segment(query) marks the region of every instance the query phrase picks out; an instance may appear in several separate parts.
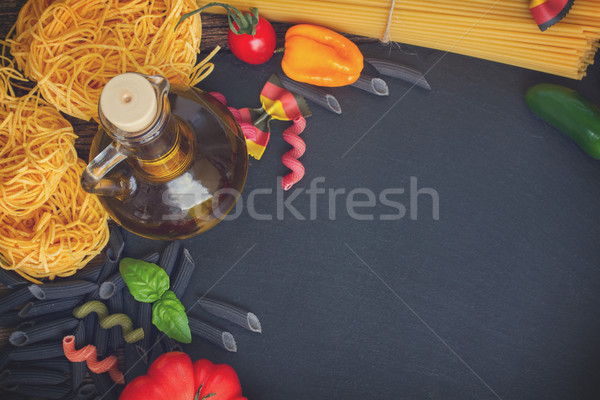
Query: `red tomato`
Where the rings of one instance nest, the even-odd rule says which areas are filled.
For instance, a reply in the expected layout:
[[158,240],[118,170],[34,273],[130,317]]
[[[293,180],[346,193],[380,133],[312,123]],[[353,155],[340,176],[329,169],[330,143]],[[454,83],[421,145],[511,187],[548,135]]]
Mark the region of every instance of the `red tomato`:
[[241,34],[236,34],[230,29],[228,33],[228,44],[233,54],[241,60],[247,63],[256,65],[264,63],[272,57],[276,46],[276,35],[271,23],[261,16],[259,16],[259,20],[256,26],[256,32],[254,36],[245,33]]

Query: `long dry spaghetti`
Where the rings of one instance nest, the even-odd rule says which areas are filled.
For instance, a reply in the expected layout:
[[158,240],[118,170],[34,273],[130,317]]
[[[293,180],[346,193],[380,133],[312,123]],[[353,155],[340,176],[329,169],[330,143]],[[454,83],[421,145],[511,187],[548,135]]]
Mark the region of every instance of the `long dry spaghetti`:
[[[596,0],[577,0],[567,16],[558,23],[542,33],[530,13],[528,0],[400,0],[394,1],[366,0],[228,0],[228,4],[243,9],[256,6],[265,18],[276,21],[294,23],[315,23],[339,31],[382,39],[388,32],[390,40],[449,51],[577,79],[583,78],[597,51],[600,38],[600,2]],[[211,8],[207,12],[224,12],[219,8]],[[200,7],[210,0],[199,0]]]
[[83,191],[79,182],[85,163],[80,160],[66,171],[56,188],[47,201],[24,218],[16,217],[0,212],[0,267],[15,271],[27,279],[36,282],[43,278],[53,278],[57,276],[70,276],[84,266],[104,248],[109,238],[106,213],[96,197]]
[[85,120],[97,117],[97,104],[102,89],[108,80],[121,73],[134,71],[149,74],[161,74],[176,84],[195,85],[212,71],[213,65],[207,62],[212,53],[202,62],[196,64],[201,38],[201,23],[198,15],[188,19],[175,30],[175,26],[183,14],[196,9],[195,0],[131,0],[126,2],[121,0],[92,1],[86,0],[29,0],[20,13],[16,25],[16,35],[12,43],[11,53],[27,77],[37,82],[41,93],[46,100],[63,112]]

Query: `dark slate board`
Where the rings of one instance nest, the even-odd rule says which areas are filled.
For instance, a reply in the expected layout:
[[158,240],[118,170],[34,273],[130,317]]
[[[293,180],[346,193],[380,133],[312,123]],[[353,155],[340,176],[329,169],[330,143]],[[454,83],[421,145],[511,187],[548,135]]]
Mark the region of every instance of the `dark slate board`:
[[[589,77],[580,82],[462,56],[414,47],[361,45],[366,55],[392,58],[427,72],[431,93],[388,78],[391,95],[382,99],[349,87],[334,89],[344,111],[340,117],[311,104],[313,114],[303,135],[308,149],[302,160],[306,168],[306,178],[287,194],[279,193],[277,177],[288,172],[279,159],[289,147],[280,136],[287,123],[274,122],[272,140],[262,160],[252,160],[239,216],[204,234],[184,241],[199,265],[184,300],[191,314],[219,324],[237,337],[238,353],[231,355],[200,339],[184,348],[194,357],[230,364],[238,371],[246,397],[265,400],[328,397],[339,399],[600,399],[600,273],[598,269],[600,228],[600,162],[590,158],[569,139],[531,114],[522,99],[526,89],[537,82],[554,82],[573,87],[600,105],[599,68],[591,68]],[[280,54],[263,66],[249,66],[226,54],[216,56],[214,73],[199,86],[224,93],[233,107],[258,107],[260,89],[270,74],[279,71]],[[264,333],[257,335],[209,317],[193,303],[196,297],[206,294],[245,306],[260,317]],[[376,194],[375,206],[353,209],[359,215],[374,215],[374,220],[358,220],[347,210],[346,200],[353,189],[363,190],[353,200],[369,200],[364,189]],[[165,244],[127,235],[129,255],[140,256],[151,249],[162,249]],[[383,216],[401,212],[378,198],[385,189],[405,189],[387,197],[405,206],[407,215],[398,220],[379,220]],[[313,179],[326,191],[313,201],[307,192]],[[281,202],[295,195],[291,204],[305,220],[299,220]],[[435,190],[439,200],[439,220],[433,219],[434,200],[429,189]],[[248,208],[248,196],[259,188],[267,191],[255,196],[254,208]],[[346,190],[332,199],[331,190]],[[272,220],[256,220],[256,212]]]

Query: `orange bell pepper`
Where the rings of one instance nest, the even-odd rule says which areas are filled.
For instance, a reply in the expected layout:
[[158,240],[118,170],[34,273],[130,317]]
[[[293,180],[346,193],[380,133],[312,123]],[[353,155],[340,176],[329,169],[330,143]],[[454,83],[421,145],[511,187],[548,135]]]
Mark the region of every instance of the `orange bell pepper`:
[[292,27],[286,32],[285,41],[285,50],[281,65],[284,72],[288,77],[297,81],[320,86],[334,87],[348,85],[354,82],[358,79],[363,68],[363,55],[355,44],[344,36],[324,27],[307,24],[300,24]]

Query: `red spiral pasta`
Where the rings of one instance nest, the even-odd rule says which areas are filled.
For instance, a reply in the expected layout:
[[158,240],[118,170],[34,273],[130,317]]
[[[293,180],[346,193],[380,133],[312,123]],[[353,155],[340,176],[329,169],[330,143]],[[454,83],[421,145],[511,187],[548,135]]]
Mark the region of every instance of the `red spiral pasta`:
[[293,120],[294,125],[286,129],[283,134],[283,139],[288,143],[294,147],[282,156],[282,163],[292,171],[282,178],[281,184],[284,190],[288,190],[296,183],[303,178],[305,171],[303,164],[298,160],[304,153],[306,149],[306,143],[298,136],[302,133],[306,126],[306,121],[304,117],[299,116]]
[[117,357],[113,355],[105,358],[101,361],[97,360],[96,346],[91,345],[87,345],[78,350],[75,349],[75,336],[71,335],[63,337],[63,348],[65,356],[70,362],[81,362],[86,361],[88,368],[93,372],[98,374],[101,373],[108,372],[111,379],[118,384],[124,384],[124,378],[123,373],[119,370]]

